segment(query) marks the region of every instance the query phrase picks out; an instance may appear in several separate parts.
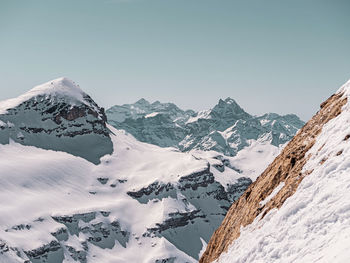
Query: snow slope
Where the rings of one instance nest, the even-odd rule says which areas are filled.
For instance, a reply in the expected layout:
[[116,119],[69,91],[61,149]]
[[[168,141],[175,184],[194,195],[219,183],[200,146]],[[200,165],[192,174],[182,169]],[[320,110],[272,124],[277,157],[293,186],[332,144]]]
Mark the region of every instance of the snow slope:
[[[0,105],[7,112],[0,115],[0,132],[27,127],[44,128],[47,121],[59,127],[58,133],[75,123],[85,131],[97,132],[89,126],[91,121],[99,121],[102,131],[107,131],[113,150],[93,160],[67,150],[55,148],[49,143],[47,148],[29,145],[9,133],[5,133],[7,140],[0,144],[0,262],[10,263],[15,262],[53,263],[62,262],[196,262],[201,251],[223,219],[231,203],[238,198],[256,177],[280,151],[275,146],[254,140],[235,157],[228,157],[213,151],[206,152],[195,150],[185,153],[173,148],[163,148],[137,141],[134,137],[107,124],[103,126],[103,111],[88,97],[64,78],[49,82],[24,96]],[[72,120],[60,111],[50,111],[47,115],[47,109],[57,106],[57,102],[70,110],[77,106],[82,113],[74,116]],[[46,133],[41,131],[32,135],[38,140],[46,141]],[[28,112],[37,118],[20,126]],[[85,141],[76,139],[85,134],[76,134],[75,143],[81,147]],[[63,139],[63,134],[57,133],[54,138],[60,143]],[[58,116],[64,116],[59,124],[52,121]],[[252,157],[255,161],[253,165],[248,161]],[[86,153],[94,149],[83,148]],[[98,113],[90,116],[89,110]],[[24,138],[33,138],[24,133]],[[55,88],[51,88],[51,83],[56,84]],[[13,127],[8,126],[10,119]],[[43,120],[43,115],[49,118]]]
[[350,256],[350,149],[348,140],[350,136],[350,80],[336,94],[344,93],[342,98],[347,97],[347,102],[339,115],[324,125],[313,146],[306,154],[309,158],[304,167],[303,172],[311,171],[302,181],[293,195],[287,199],[280,209],[272,209],[262,220],[259,216],[253,223],[242,229],[239,238],[233,242],[226,253],[222,254],[216,262],[224,263],[241,262],[350,262]]
[[[225,186],[233,186],[241,178],[245,178],[245,173],[240,174],[226,166],[222,173],[215,168],[215,164],[223,165],[214,152],[208,153],[182,153],[172,149],[166,149],[138,142],[134,138],[110,127],[114,134],[112,138],[116,151],[102,158],[101,164],[97,166],[83,159],[66,153],[40,149],[35,147],[21,145],[12,141],[7,145],[0,145],[0,201],[0,230],[1,242],[12,251],[20,251],[21,257],[8,253],[0,254],[0,262],[6,257],[5,262],[21,262],[28,258],[36,262],[30,255],[30,251],[36,251],[35,256],[41,258],[45,255],[49,255],[50,262],[59,262],[64,257],[67,263],[80,254],[86,253],[82,258],[88,262],[134,262],[154,262],[158,259],[176,258],[177,262],[196,262],[195,258],[186,254],[171,243],[181,247],[180,243],[185,242],[181,237],[186,230],[193,237],[190,244],[197,244],[193,249],[197,255],[202,247],[202,240],[208,241],[211,234],[222,220],[225,210],[218,208],[220,204],[228,206],[231,201],[242,193],[250,182],[242,190],[231,189],[232,197],[227,201],[208,196],[206,190],[215,191],[221,195],[226,193],[220,189],[221,185],[212,181],[201,188],[201,183],[190,185],[190,181],[178,188],[172,193],[145,196],[146,200],[138,200],[127,194],[158,182],[175,186],[187,175],[206,170],[209,159],[216,181],[222,181],[225,177]],[[97,242],[99,235],[96,225],[101,224],[108,230],[115,221],[120,225],[119,231],[125,231],[127,237],[119,241],[109,236],[102,242]],[[159,234],[156,230],[159,223],[165,230],[167,222],[175,231],[169,233]],[[58,242],[51,252],[43,253],[37,250],[54,241]],[[187,223],[176,227],[170,220],[172,213],[178,213],[179,222]],[[184,219],[193,212],[198,213],[199,217],[190,217],[191,224]],[[71,227],[67,223],[75,217],[79,226]],[[51,233],[64,232],[66,238],[57,238]],[[192,198],[199,194],[203,200],[199,202]],[[211,215],[210,212],[221,213],[221,215]],[[263,169],[258,166],[256,175]],[[191,188],[186,190],[187,184]]]

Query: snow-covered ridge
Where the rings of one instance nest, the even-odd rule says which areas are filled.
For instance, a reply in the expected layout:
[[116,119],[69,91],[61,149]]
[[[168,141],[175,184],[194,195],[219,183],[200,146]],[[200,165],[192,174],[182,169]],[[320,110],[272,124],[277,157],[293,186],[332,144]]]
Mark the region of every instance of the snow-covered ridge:
[[346,82],[334,95],[320,105],[321,109],[299,132],[262,174],[232,206],[222,224],[212,238],[200,261],[201,263],[214,262],[220,263],[253,262],[349,262],[350,226],[350,176],[350,147],[349,143],[350,133],[350,82]]
[[338,93],[338,94],[340,93],[345,95],[343,96],[347,96],[349,99],[350,95],[350,78],[345,84],[340,87],[336,93]]
[[43,96],[47,97],[50,96],[59,97],[63,97],[70,100],[71,103],[78,102],[86,103],[84,99],[84,95],[86,95],[76,83],[69,79],[65,77],[61,77],[43,84],[36,86],[27,92],[15,98],[3,101],[0,102],[0,114],[5,114],[7,109],[13,108],[30,99],[37,96]]

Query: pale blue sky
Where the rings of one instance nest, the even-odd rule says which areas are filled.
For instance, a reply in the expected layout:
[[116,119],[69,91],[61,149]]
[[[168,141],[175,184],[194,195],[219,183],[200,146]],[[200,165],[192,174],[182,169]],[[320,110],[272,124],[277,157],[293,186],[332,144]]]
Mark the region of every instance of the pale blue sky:
[[0,0],[0,100],[17,96],[36,85],[61,76],[66,76],[74,80],[102,106],[107,107],[113,105],[133,102],[143,97],[149,100],[170,101],[185,109],[191,108],[197,110],[210,108],[221,98],[232,97],[251,114],[260,114],[266,112],[295,113],[305,120],[318,110],[319,104],[350,78],[350,1],[344,0],[139,0]]

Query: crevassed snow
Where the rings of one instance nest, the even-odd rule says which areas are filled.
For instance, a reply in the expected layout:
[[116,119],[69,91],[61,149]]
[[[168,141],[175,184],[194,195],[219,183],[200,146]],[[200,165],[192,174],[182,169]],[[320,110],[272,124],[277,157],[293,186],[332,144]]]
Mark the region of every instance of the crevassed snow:
[[52,96],[63,96],[70,99],[74,102],[73,99],[80,102],[85,103],[83,97],[85,93],[81,90],[79,86],[72,81],[65,77],[60,78],[56,79],[34,87],[34,88],[23,94],[18,97],[0,102],[0,114],[5,114],[7,109],[13,108],[26,101],[32,98],[41,95]]
[[[287,199],[279,210],[275,209],[269,212],[260,222],[258,217],[251,225],[241,229],[240,237],[231,245],[226,253],[222,254],[216,262],[220,263],[251,262],[350,262],[350,163],[350,152],[349,141],[344,140],[345,136],[350,134],[350,108],[349,104],[350,82],[348,82],[337,92],[344,92],[348,97],[348,101],[341,114],[327,123],[324,127],[315,144],[306,155],[311,157],[304,167],[304,171],[314,171],[302,181],[294,195]],[[323,159],[328,159],[321,165]]]

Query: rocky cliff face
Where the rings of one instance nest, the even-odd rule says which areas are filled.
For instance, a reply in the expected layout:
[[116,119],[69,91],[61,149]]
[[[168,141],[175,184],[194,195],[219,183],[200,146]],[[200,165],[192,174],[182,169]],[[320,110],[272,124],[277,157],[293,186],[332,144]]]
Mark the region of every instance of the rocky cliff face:
[[86,159],[96,164],[103,155],[112,153],[113,149],[112,143],[110,137],[110,131],[106,126],[106,116],[103,108],[101,108],[85,93],[73,82],[65,78],[60,78],[36,87],[25,94],[15,99],[1,102],[0,117],[0,144],[8,144],[11,140],[21,144],[35,146],[40,148],[66,152]]
[[278,146],[287,142],[293,137],[297,130],[301,128],[304,123],[295,115],[288,115],[282,116],[272,113],[259,116],[253,116],[244,111],[232,98],[219,101],[217,105],[212,109],[196,113],[193,111],[183,111],[171,103],[167,103],[163,104],[159,102],[150,103],[143,99],[133,104],[127,104],[120,106],[115,106],[107,110],[108,122],[116,128],[125,130],[141,141],[164,147],[174,146],[182,151],[189,151],[194,149],[207,150],[213,150],[231,156],[235,156],[240,150],[249,145],[252,140],[269,141],[273,146]]
[[[316,167],[321,166],[326,162],[328,157],[323,157],[316,166],[305,165],[308,161],[320,152],[326,143],[316,149],[314,153],[307,154],[319,139],[320,134],[323,128],[335,118],[341,114],[344,107],[348,100],[348,94],[344,94],[344,88],[321,104],[320,110],[296,135],[287,145],[280,154],[245,192],[230,208],[220,227],[216,230],[199,262],[204,263],[212,262],[222,256],[222,259],[218,262],[255,262],[254,260],[265,262],[275,262],[279,260],[285,262],[304,262],[297,259],[297,254],[303,251],[294,251],[292,243],[298,243],[295,236],[289,236],[287,231],[281,238],[289,238],[290,242],[289,247],[290,250],[284,253],[278,252],[278,248],[271,247],[269,251],[264,249],[276,234],[272,234],[268,237],[255,238],[261,242],[259,247],[254,247],[254,252],[251,252],[249,248],[243,248],[241,243],[236,240],[240,237],[242,228],[250,229],[251,233],[257,232],[265,223],[258,222],[271,212],[281,208],[288,199],[295,194],[301,182],[312,173]],[[295,204],[295,211],[289,211],[288,214],[284,214],[280,220],[279,224],[283,224],[283,220],[302,208],[307,207],[307,205],[299,204]],[[348,137],[344,136],[339,141],[346,141]],[[298,223],[297,219],[294,219],[294,228]],[[338,151],[336,156],[342,155],[342,151]],[[231,245],[235,244],[229,252],[227,252]],[[251,241],[252,248],[254,241],[254,237]],[[315,252],[309,251],[307,256]],[[308,239],[305,233],[303,238]],[[319,253],[323,249],[319,247]],[[330,169],[326,168],[329,174]],[[332,134],[328,134],[330,139]],[[322,191],[319,187],[317,191]],[[319,255],[319,260],[323,256]],[[312,240],[318,239],[314,237]],[[314,260],[309,259],[310,262]],[[305,250],[305,248],[299,248]]]

